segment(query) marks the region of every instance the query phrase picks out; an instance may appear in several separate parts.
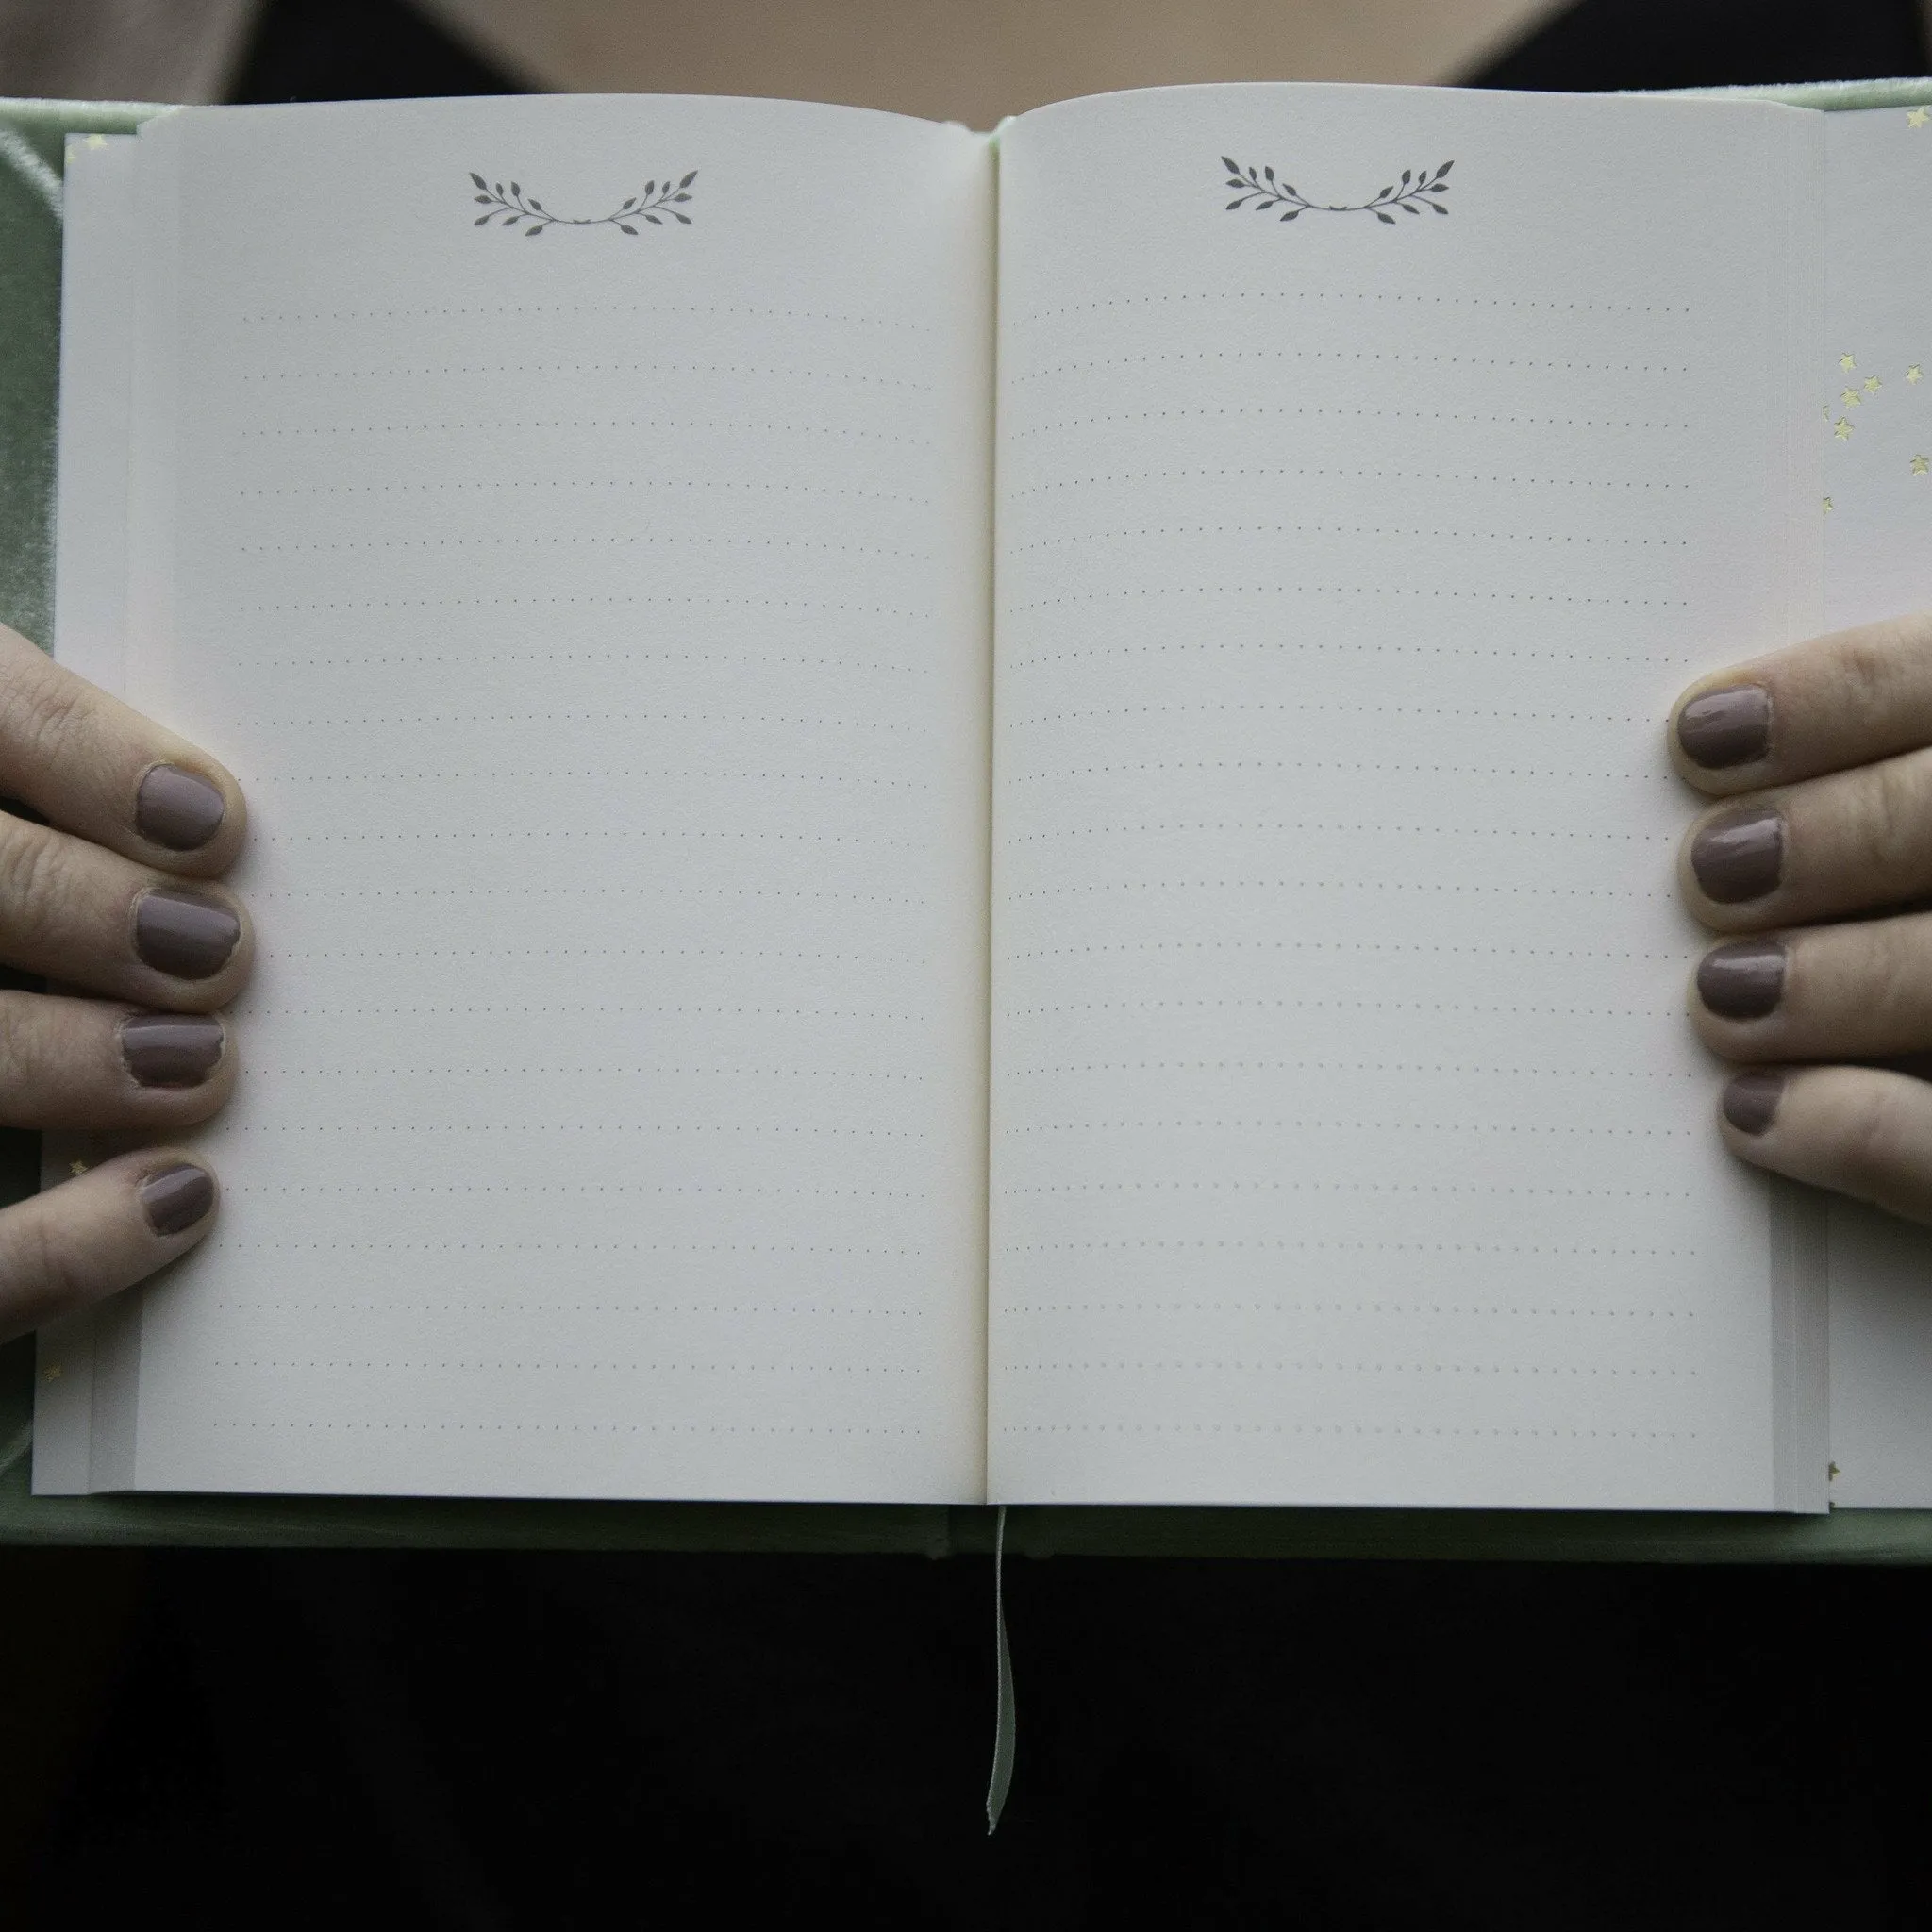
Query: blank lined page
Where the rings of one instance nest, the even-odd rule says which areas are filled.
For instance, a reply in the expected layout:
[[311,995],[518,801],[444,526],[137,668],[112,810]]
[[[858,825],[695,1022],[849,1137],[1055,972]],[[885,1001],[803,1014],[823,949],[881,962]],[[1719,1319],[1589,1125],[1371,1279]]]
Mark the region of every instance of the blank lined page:
[[391,105],[175,116],[142,137],[150,301],[140,396],[133,699],[225,758],[252,801],[250,852],[236,879],[260,927],[260,968],[235,1018],[244,1071],[235,1104],[202,1139],[225,1185],[219,1232],[139,1310],[139,1427],[94,1486],[963,1501],[982,1494],[984,949],[991,175],[983,142],[960,130],[853,110],[729,101],[608,98]]
[[[1818,376],[1827,402],[1820,424],[1825,441],[1825,624],[1834,630],[1932,608],[1932,268],[1921,250],[1898,243],[1919,222],[1932,171],[1932,114],[1904,108],[1827,115],[1826,335]],[[1868,1507],[1932,1507],[1932,1234],[1862,1204],[1838,1199],[1831,1208],[1830,1339],[1832,1496],[1836,1504]]]
[[1667,772],[1660,729],[1672,695],[1700,668],[1809,632],[1818,619],[1817,125],[1790,109],[1379,90],[1253,87],[1116,96],[1041,110],[1006,130],[1002,151],[990,1474],[998,1499],[1601,1507],[1821,1507],[1824,1459],[1761,1180],[1727,1159],[1710,1124],[1716,1080],[1682,1017],[1696,937],[1676,905],[1671,867],[1690,803]]

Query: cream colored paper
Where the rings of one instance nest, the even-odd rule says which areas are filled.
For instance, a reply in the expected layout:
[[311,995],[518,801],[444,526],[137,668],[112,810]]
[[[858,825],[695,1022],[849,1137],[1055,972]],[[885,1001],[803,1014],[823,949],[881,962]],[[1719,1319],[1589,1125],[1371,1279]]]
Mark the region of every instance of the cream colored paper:
[[[1833,630],[1897,615],[1932,605],[1932,272],[1916,242],[1932,179],[1932,117],[1924,108],[1898,108],[1827,115],[1826,335],[1820,379],[1824,393],[1826,623]],[[1924,1231],[1854,1202],[1832,1206],[1830,1251],[1831,1432],[1834,1502],[1867,1507],[1932,1507],[1932,1242]]]
[[235,1104],[201,1139],[226,1185],[220,1231],[130,1313],[139,1402],[111,1441],[96,1423],[91,1487],[970,1501],[981,1494],[990,160],[964,130],[849,110],[718,100],[470,101],[185,115],[150,125],[139,142],[143,258],[131,696],[225,758],[253,802],[250,851],[234,880],[258,912],[261,963],[236,1017],[245,1066]]
[[1714,1078],[1683,1024],[1684,982],[1697,944],[1670,882],[1688,801],[1667,771],[1657,721],[1697,668],[1817,626],[1819,117],[1774,107],[1257,86],[1102,97],[1023,116],[1002,137],[990,1472],[997,1500],[1701,1507],[1822,1507],[1824,1442],[1790,1296],[1774,1297],[1767,1194],[1709,1130]]

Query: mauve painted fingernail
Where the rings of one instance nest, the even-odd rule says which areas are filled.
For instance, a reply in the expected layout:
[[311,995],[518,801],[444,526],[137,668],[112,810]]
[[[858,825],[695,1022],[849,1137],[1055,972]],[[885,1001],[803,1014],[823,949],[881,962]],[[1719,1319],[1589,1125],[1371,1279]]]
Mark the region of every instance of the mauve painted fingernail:
[[1707,692],[1686,704],[1677,719],[1677,738],[1682,750],[1692,762],[1706,769],[1724,769],[1762,759],[1768,752],[1771,717],[1770,693],[1760,687],[1746,685]]
[[222,791],[209,781],[182,768],[157,764],[143,778],[138,791],[136,823],[142,836],[172,851],[186,852],[199,848],[214,837],[225,819],[225,806]]
[[184,1162],[151,1174],[140,1184],[138,1191],[150,1226],[157,1235],[169,1236],[186,1231],[203,1219],[213,1206],[215,1191],[211,1176],[200,1167]]
[[1723,1111],[1727,1122],[1739,1131],[1754,1136],[1763,1133],[1773,1124],[1785,1086],[1785,1076],[1774,1073],[1752,1072],[1737,1075],[1727,1084],[1723,1096]]
[[128,1018],[119,1030],[123,1056],[132,1078],[147,1088],[191,1088],[202,1084],[220,1060],[225,1038],[222,1023],[213,1017],[143,1013]]
[[1707,955],[1697,969],[1696,983],[1700,1000],[1708,1010],[1721,1017],[1741,1020],[1762,1017],[1774,1010],[1781,998],[1786,970],[1786,949],[1775,941],[1747,941],[1723,945]]
[[239,941],[242,925],[232,911],[218,902],[175,891],[158,890],[142,893],[136,906],[134,941],[140,958],[153,969],[185,979],[206,979],[225,967]]
[[1729,813],[1712,822],[1694,839],[1690,855],[1691,869],[1707,898],[1724,905],[1758,899],[1777,887],[1781,874],[1784,842],[1783,824],[1776,810],[1757,806]]

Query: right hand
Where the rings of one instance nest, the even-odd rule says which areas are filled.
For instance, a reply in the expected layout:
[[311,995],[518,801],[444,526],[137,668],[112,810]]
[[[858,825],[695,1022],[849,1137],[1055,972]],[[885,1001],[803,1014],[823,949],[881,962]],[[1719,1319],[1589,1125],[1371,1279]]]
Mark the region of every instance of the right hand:
[[46,825],[0,811],[0,961],[99,997],[0,991],[0,1126],[134,1131],[162,1143],[114,1158],[0,1213],[0,1342],[133,1284],[192,1247],[212,1226],[218,1191],[207,1164],[165,1138],[213,1114],[228,1097],[236,1073],[232,1042],[219,1012],[245,984],[254,947],[246,911],[216,880],[235,859],[244,834],[244,806],[234,778],[207,756],[50,659],[26,640],[0,625],[0,792],[47,819]]

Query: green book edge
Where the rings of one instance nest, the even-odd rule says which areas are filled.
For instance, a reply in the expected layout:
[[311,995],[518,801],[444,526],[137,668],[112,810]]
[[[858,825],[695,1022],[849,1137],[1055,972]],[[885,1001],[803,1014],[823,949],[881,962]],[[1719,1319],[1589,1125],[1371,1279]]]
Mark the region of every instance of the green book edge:
[[[991,1553],[995,1518],[991,1507],[596,1502],[149,1494],[34,1498],[29,1491],[34,1361],[31,1338],[0,1348],[0,1544],[591,1549],[945,1555]],[[1011,1554],[1549,1561],[1932,1563],[1932,1510],[1838,1510],[1825,1517],[1178,1507],[1030,1507],[1009,1509],[1006,1540]],[[8,351],[0,360],[0,620],[45,646],[50,637],[60,264],[59,182],[68,133],[125,133],[167,108],[148,104],[0,100],[0,312]],[[1765,98],[1833,110],[1932,104],[1932,78],[1696,92]],[[38,1137],[0,1131],[0,1206],[24,1198],[38,1186]]]

